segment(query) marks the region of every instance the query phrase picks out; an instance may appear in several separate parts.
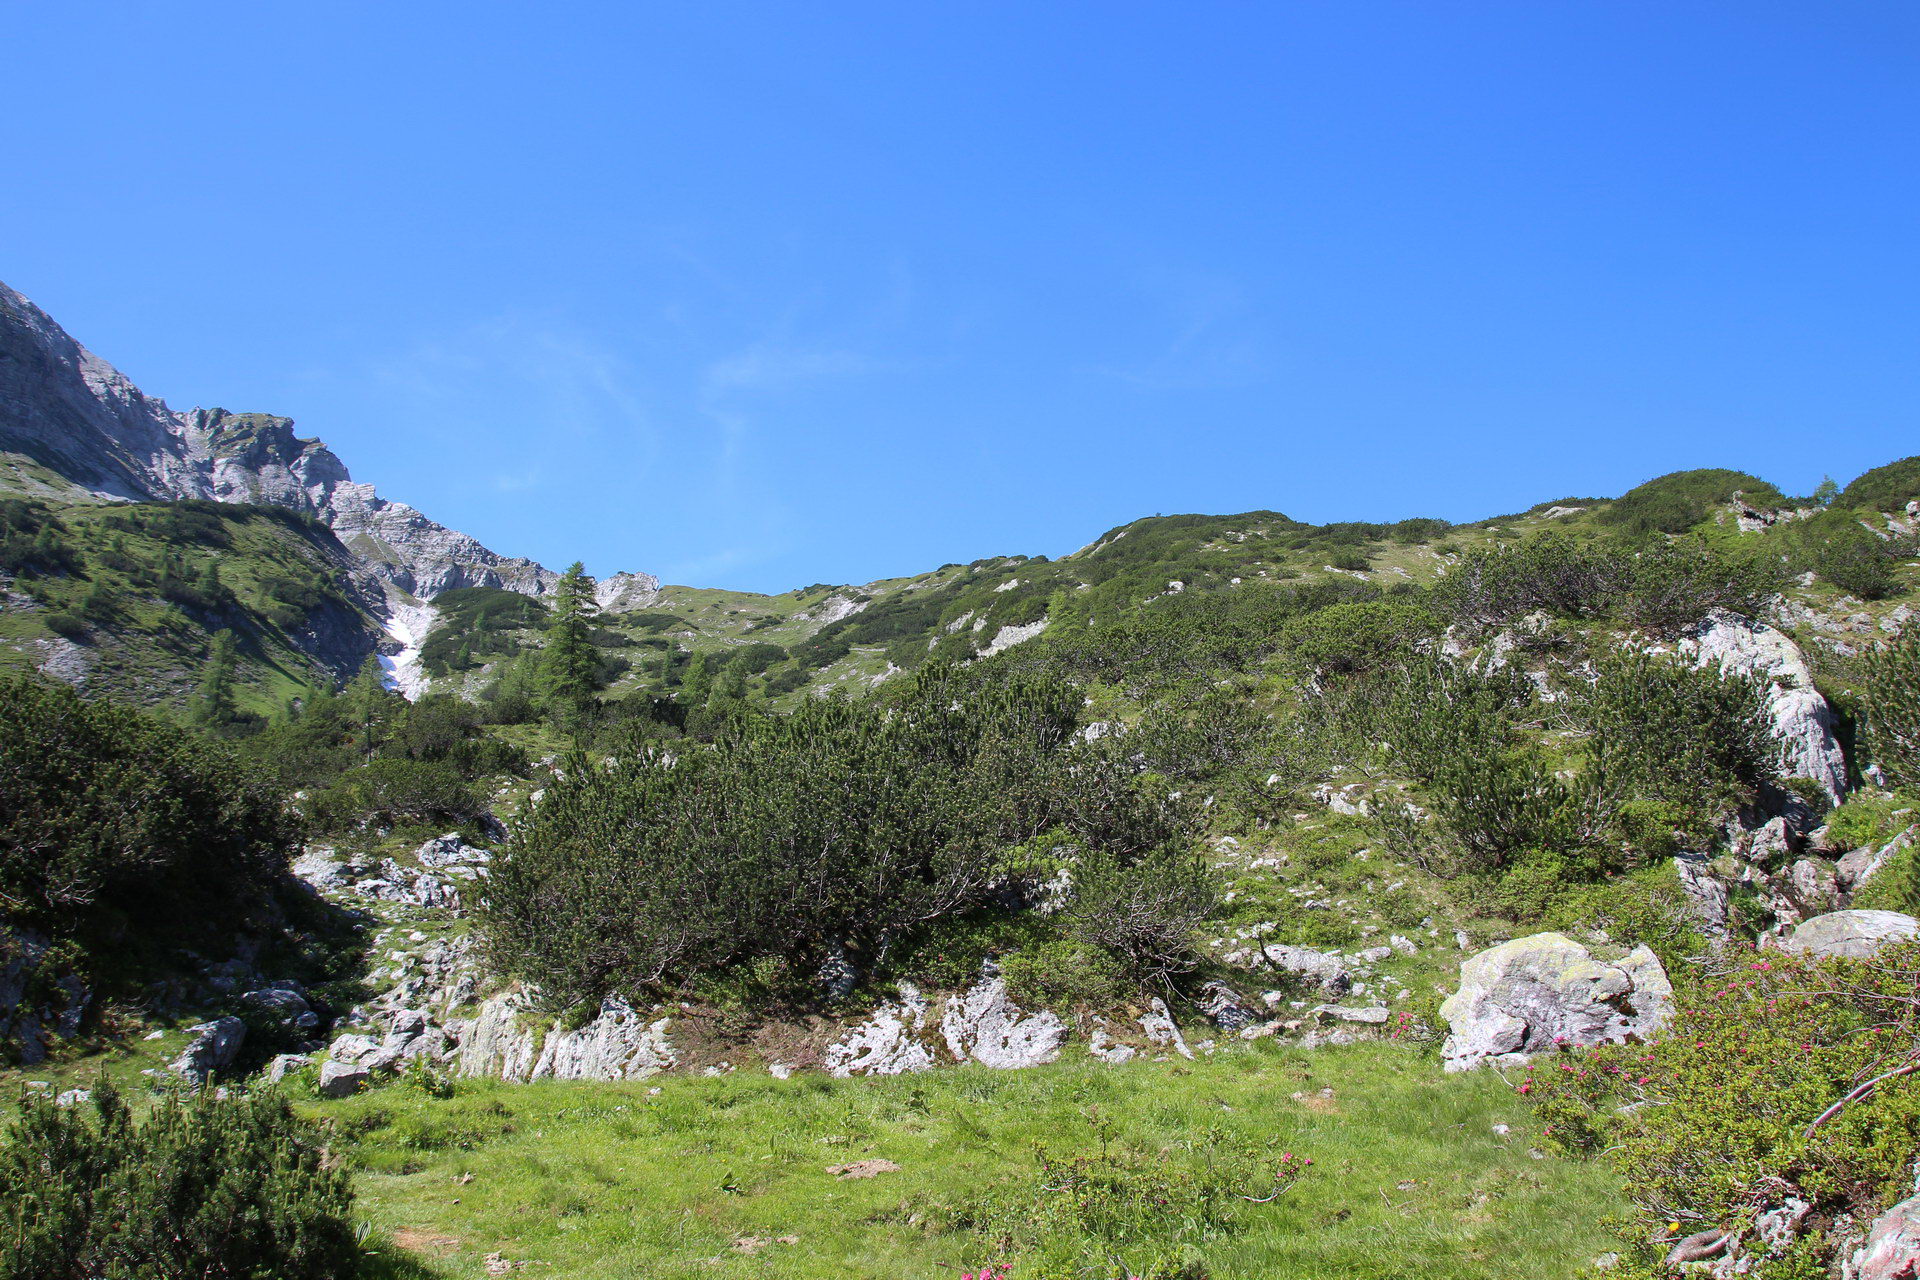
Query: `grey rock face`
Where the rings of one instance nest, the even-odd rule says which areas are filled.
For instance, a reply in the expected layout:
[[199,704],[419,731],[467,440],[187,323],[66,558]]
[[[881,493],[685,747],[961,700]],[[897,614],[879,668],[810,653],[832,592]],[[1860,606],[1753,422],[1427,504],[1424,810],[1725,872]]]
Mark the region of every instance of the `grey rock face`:
[[291,1073],[311,1065],[314,1060],[309,1054],[279,1054],[272,1059],[265,1075],[269,1083],[278,1083]]
[[1846,1280],[1909,1280],[1920,1272],[1920,1195],[1897,1203],[1873,1223],[1861,1248],[1848,1259],[1843,1270]]
[[1723,941],[1730,936],[1730,886],[1713,873],[1703,859],[1677,856],[1674,860],[1676,872],[1694,915],[1700,922],[1707,937],[1717,941]]
[[[22,1063],[30,1066],[46,1060],[52,1038],[69,1038],[78,1034],[91,1000],[91,992],[72,974],[61,974],[48,981],[42,969],[51,948],[51,939],[32,930],[12,930],[0,924],[0,997],[0,1043],[10,1044]],[[27,997],[37,986],[51,997],[34,1003]]]
[[1814,779],[1837,801],[1846,791],[1845,756],[1835,733],[1835,719],[1831,708],[1815,688],[1812,670],[1795,641],[1775,627],[1721,611],[1706,621],[1681,646],[1701,664],[1717,663],[1730,672],[1761,675],[1771,683],[1768,698],[1775,736],[1782,745],[1784,775]]
[[668,1018],[648,1021],[618,997],[607,998],[594,1018],[579,1028],[563,1029],[554,1018],[534,1015],[531,1001],[524,993],[508,992],[484,1001],[475,1020],[454,1026],[460,1044],[453,1058],[459,1075],[524,1081],[549,1078],[599,1080],[641,1079],[673,1066],[678,1057],[667,1037]]
[[169,1067],[172,1071],[194,1085],[201,1085],[215,1072],[231,1065],[237,1057],[246,1037],[246,1024],[238,1017],[225,1016],[189,1028],[194,1037]]
[[[371,485],[354,482],[340,459],[318,440],[295,437],[292,420],[261,414],[234,414],[218,409],[179,412],[144,394],[119,372],[75,341],[53,319],[16,292],[0,284],[0,449],[24,454],[87,491],[114,498],[144,500],[205,499],[284,506],[313,515],[330,528],[372,588],[370,606],[380,611],[385,600],[429,599],[451,588],[485,586],[544,596],[559,576],[529,559],[500,556],[466,534],[446,528],[409,506],[380,497]],[[636,609],[658,595],[659,582],[647,574],[619,574],[602,588],[611,608]]]
[[1595,959],[1587,948],[1561,934],[1547,933],[1507,942],[1479,953],[1462,964],[1460,989],[1440,1007],[1451,1031],[1442,1048],[1443,1063],[1448,1071],[1464,1070],[1487,1062],[1517,1062],[1557,1046],[1586,1046],[1644,1038],[1657,1031],[1672,1013],[1672,991],[1658,959],[1644,946],[1613,964]]
[[901,983],[896,1001],[881,1005],[867,1021],[826,1050],[822,1060],[829,1074],[840,1078],[861,1075],[892,1075],[929,1069],[936,1064],[932,1049],[923,1039],[928,1017],[928,1002],[912,984]]
[[1057,1059],[1068,1030],[1056,1015],[1044,1010],[1025,1015],[1009,997],[1004,979],[995,977],[948,1001],[942,1013],[941,1030],[946,1046],[957,1061],[976,1061],[992,1068],[1011,1069],[1036,1065]]
[[1205,985],[1200,991],[1200,1005],[1207,1015],[1222,1031],[1237,1032],[1259,1021],[1261,1016],[1239,993],[1223,982],[1214,981]]
[[1819,958],[1836,957],[1869,958],[1893,943],[1920,937],[1920,920],[1897,912],[1873,910],[1846,910],[1819,915],[1802,923],[1781,943],[1785,951]]

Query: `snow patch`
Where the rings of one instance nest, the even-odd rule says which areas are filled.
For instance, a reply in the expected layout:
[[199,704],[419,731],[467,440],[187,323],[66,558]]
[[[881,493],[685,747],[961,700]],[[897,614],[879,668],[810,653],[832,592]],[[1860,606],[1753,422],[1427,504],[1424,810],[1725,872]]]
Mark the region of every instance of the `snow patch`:
[[393,655],[382,653],[379,658],[388,688],[400,693],[410,701],[418,698],[425,690],[428,678],[421,664],[422,646],[436,618],[436,611],[431,604],[407,603],[390,600],[383,626],[388,635],[402,645],[400,652]]

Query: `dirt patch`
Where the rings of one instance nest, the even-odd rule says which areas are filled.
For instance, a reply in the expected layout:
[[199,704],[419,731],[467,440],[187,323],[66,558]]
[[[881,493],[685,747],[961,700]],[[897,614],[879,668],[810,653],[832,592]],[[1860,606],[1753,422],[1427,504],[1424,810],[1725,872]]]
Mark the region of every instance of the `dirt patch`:
[[827,1172],[844,1180],[870,1178],[880,1174],[900,1171],[901,1166],[887,1159],[874,1158],[828,1167]]
[[461,1243],[457,1238],[420,1229],[402,1226],[392,1232],[393,1243],[399,1248],[411,1253],[433,1256],[445,1256],[459,1250]]

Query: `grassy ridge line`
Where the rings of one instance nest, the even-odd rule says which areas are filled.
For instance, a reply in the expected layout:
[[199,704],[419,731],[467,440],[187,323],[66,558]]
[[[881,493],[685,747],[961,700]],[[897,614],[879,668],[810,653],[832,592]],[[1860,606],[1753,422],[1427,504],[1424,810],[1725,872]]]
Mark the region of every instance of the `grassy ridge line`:
[[[1542,1280],[1574,1275],[1607,1246],[1599,1219],[1624,1207],[1613,1179],[1601,1166],[1538,1156],[1525,1107],[1494,1073],[1444,1076],[1428,1052],[1380,1043],[1303,1052],[1255,1042],[1192,1063],[1060,1064],[1006,1073],[974,1067],[875,1080],[661,1077],[650,1083],[460,1084],[452,1098],[439,1100],[403,1084],[305,1110],[336,1125],[354,1166],[362,1210],[416,1261],[391,1275],[478,1276],[488,1253],[531,1264],[524,1272],[587,1280],[748,1275],[807,1280],[861,1276],[945,1277],[994,1259],[992,1247],[973,1233],[942,1228],[947,1214],[1005,1182],[1023,1186],[1033,1173],[1032,1145],[1097,1150],[1088,1115],[1111,1122],[1114,1142],[1152,1151],[1189,1144],[1214,1124],[1312,1156],[1313,1172],[1271,1206],[1238,1205],[1239,1232],[1194,1244],[1214,1280],[1458,1280],[1504,1275]],[[876,1157],[898,1163],[901,1171],[859,1181],[830,1177],[827,1167]],[[748,1252],[735,1244],[748,1237],[769,1242]]]

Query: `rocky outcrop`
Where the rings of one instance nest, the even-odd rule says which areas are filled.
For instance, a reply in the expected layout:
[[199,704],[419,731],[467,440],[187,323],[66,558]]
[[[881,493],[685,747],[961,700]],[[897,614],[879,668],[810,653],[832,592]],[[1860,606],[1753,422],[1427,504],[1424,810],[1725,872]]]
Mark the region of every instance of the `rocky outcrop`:
[[880,1005],[869,1018],[844,1038],[829,1046],[823,1056],[823,1065],[830,1075],[843,1078],[859,1075],[893,1075],[932,1068],[935,1063],[933,1048],[923,1039],[928,1017],[928,1001],[911,983],[901,983],[897,1000]]
[[1879,910],[1846,910],[1819,915],[1798,925],[1780,945],[1789,952],[1816,958],[1844,957],[1860,959],[1869,958],[1891,944],[1920,937],[1920,920],[1901,913]]
[[1681,649],[1702,665],[1717,663],[1728,672],[1763,676],[1769,683],[1768,701],[1775,736],[1781,743],[1784,776],[1813,779],[1837,802],[1847,787],[1845,756],[1835,733],[1836,721],[1830,706],[1815,687],[1812,669],[1793,639],[1777,628],[1727,612],[1717,612],[1681,643]]
[[1911,1280],[1920,1273],[1920,1194],[1895,1205],[1874,1221],[1863,1244],[1844,1264],[1842,1274],[1845,1280]]
[[1024,1015],[1008,994],[1005,981],[997,977],[981,983],[968,992],[948,1000],[942,1013],[941,1028],[946,1047],[957,1061],[975,1061],[990,1067],[1012,1069],[1042,1064],[1057,1059],[1068,1029],[1055,1014],[1045,1010]]
[[1559,933],[1545,933],[1504,943],[1476,954],[1461,965],[1461,988],[1444,1002],[1440,1009],[1451,1030],[1441,1050],[1446,1070],[1459,1071],[1490,1062],[1519,1062],[1543,1051],[1647,1038],[1663,1026],[1672,1013],[1672,989],[1656,956],[1643,946],[1614,963],[1596,959],[1587,948]]
[[646,1019],[623,1000],[608,996],[592,1019],[579,1027],[567,1028],[553,1015],[536,1012],[528,995],[510,991],[483,1002],[475,1019],[450,1026],[459,1043],[451,1058],[458,1074],[523,1082],[537,1079],[590,1080],[642,1079],[673,1066],[678,1057],[667,1036],[669,1018]]
[[189,1028],[193,1038],[168,1068],[195,1086],[205,1083],[213,1074],[231,1065],[237,1058],[247,1033],[246,1025],[240,1018],[228,1015]]

